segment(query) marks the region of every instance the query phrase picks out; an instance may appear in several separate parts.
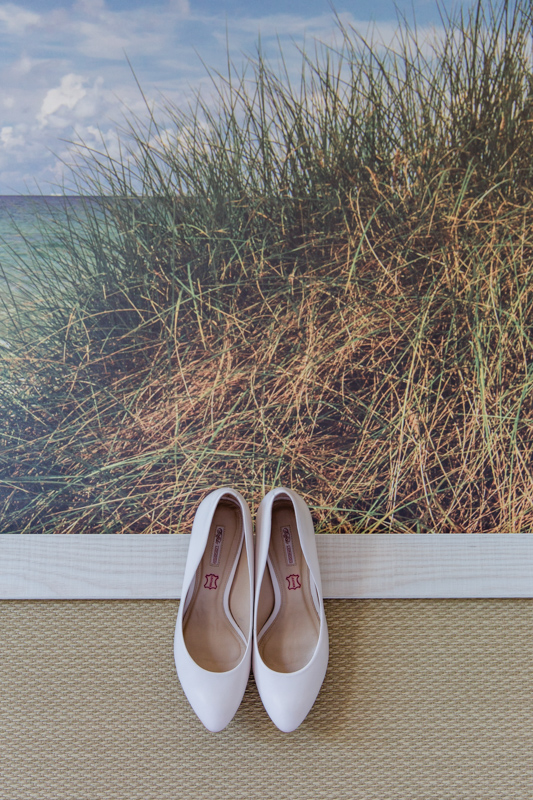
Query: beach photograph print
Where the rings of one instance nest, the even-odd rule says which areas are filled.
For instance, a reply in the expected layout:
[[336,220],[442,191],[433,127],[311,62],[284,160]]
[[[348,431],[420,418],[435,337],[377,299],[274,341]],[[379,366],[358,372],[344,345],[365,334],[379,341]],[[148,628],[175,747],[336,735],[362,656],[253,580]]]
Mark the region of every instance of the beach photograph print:
[[231,486],[247,498],[253,513],[266,492],[282,485],[298,491],[310,508],[317,533],[519,533],[533,529],[533,14],[530,2],[342,2],[230,0],[22,0],[0,7],[0,533],[188,533],[200,499],[218,487]]

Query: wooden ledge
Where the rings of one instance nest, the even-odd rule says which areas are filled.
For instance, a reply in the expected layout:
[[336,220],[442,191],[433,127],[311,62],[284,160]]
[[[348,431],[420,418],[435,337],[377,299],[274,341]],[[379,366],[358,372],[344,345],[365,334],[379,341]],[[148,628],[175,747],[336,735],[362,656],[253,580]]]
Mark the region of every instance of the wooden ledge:
[[[533,597],[533,534],[435,534],[405,535],[373,534],[369,535],[318,535],[317,539],[324,594],[328,598],[432,598]],[[166,599],[179,598],[189,539],[189,535],[18,535],[0,534],[0,599]]]

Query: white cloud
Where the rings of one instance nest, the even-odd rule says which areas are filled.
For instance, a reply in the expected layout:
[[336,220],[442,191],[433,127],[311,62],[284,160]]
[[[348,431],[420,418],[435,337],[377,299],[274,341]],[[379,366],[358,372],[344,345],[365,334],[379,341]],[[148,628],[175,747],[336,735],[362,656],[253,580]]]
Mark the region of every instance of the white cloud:
[[149,56],[155,59],[154,66],[158,64],[159,58],[171,49],[171,45],[176,41],[175,29],[176,16],[168,12],[161,19],[157,13],[147,14],[143,8],[142,13],[128,15],[107,12],[96,19],[72,22],[69,27],[70,36],[76,40],[77,52],[94,58],[118,60],[125,62],[125,52],[130,56]]
[[[234,50],[252,45],[254,48],[260,34],[265,52],[274,47],[278,53],[278,36],[283,45],[284,56],[289,58],[296,68],[296,61],[300,59],[296,49],[286,44],[286,39],[291,39],[301,47],[305,38],[307,54],[311,54],[314,41],[335,48],[342,46],[344,35],[333,15],[325,14],[309,17],[298,14],[278,13],[257,17],[243,16],[233,19],[229,28],[230,47]],[[377,22],[355,18],[351,12],[338,13],[338,21],[351,40],[358,46],[364,49],[359,37],[378,48],[397,47],[398,41],[398,22]],[[431,52],[427,39],[438,39],[442,33],[441,29],[431,25],[427,26],[419,25],[417,31],[420,48],[425,55]],[[216,26],[212,24],[212,36],[225,47],[226,39],[225,24]]]
[[102,76],[98,76],[93,85],[79,100],[73,109],[75,118],[84,120],[90,118],[94,120],[99,118],[99,113],[101,110],[102,95],[101,90],[104,80]]
[[10,33],[21,34],[25,32],[26,28],[36,25],[40,22],[41,16],[14,4],[9,3],[0,5],[0,23],[3,23]]
[[0,131],[0,144],[2,148],[8,150],[16,147],[20,147],[24,145],[25,141],[23,136],[19,135],[14,135],[13,130],[13,126],[3,126]]
[[190,14],[190,5],[189,0],[169,0],[169,7],[171,11],[174,11],[183,16],[186,16]]
[[105,10],[105,4],[104,0],[78,0],[74,4],[73,9],[83,14],[96,15]]
[[42,103],[41,109],[37,117],[40,124],[43,128],[49,122],[52,115],[64,106],[72,110],[76,105],[86,94],[86,89],[82,86],[87,80],[81,76],[71,73],[62,77],[60,87],[49,90],[46,95]]
[[76,129],[78,136],[78,141],[88,147],[100,152],[107,152],[111,158],[120,158],[120,148],[119,137],[117,131],[111,128],[103,130],[93,125],[89,125],[80,129]]
[[[305,17],[295,14],[280,13],[273,15],[267,15],[260,17],[241,17],[231,22],[231,29],[247,32],[255,36],[260,32],[262,36],[274,36],[278,35],[287,36],[300,34],[307,30],[322,31],[331,26],[331,17],[324,15],[316,17]],[[225,37],[225,30],[220,33]]]
[[[226,16],[221,3],[216,14],[203,13],[189,0],[140,0],[130,4],[99,0],[43,0],[38,14],[18,4],[0,1],[0,129],[0,193],[20,187],[30,174],[39,183],[58,178],[63,168],[50,152],[68,160],[68,149],[60,139],[86,141],[99,152],[104,145],[118,158],[118,136],[125,119],[145,120],[148,113],[125,56],[126,52],[148,102],[164,109],[164,100],[187,113],[197,89],[208,104],[216,105],[216,92],[201,60],[214,70],[226,75]],[[278,35],[287,69],[297,86],[301,72],[301,56],[294,44],[305,44],[305,51],[312,57],[315,39],[327,43],[341,42],[342,36],[333,14],[269,14],[269,5],[250,2],[242,14],[227,14],[230,56],[237,70],[246,62],[246,52],[256,55],[257,33],[261,32],[263,51],[275,71],[279,62]],[[369,24],[344,11],[339,18],[367,38]],[[376,37],[389,41],[398,26],[391,21],[375,25]],[[152,145],[158,147],[177,136],[171,123],[159,142],[155,136]],[[162,127],[167,124],[164,113],[155,113]],[[247,81],[251,80],[254,70],[247,68]],[[98,129],[105,131],[103,144]],[[17,36],[24,31],[23,41]]]
[[106,24],[103,20],[98,23],[88,22],[81,22],[76,27],[81,40],[78,45],[79,52],[94,58],[117,59],[124,60],[124,51],[134,49],[141,52],[147,48],[148,37],[143,36],[142,31],[128,30],[127,26],[122,27],[117,24],[112,25]]
[[26,55],[28,54],[23,54],[12,66],[11,68],[14,74],[22,76],[29,74],[33,66],[38,63],[36,60],[33,60]]

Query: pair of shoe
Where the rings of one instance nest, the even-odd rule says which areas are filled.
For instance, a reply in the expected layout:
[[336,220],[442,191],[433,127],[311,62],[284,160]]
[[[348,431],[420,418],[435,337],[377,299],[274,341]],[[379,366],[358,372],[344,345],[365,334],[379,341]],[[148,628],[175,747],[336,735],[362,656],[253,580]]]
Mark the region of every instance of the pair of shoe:
[[174,641],[176,669],[183,689],[193,709],[207,729],[216,733],[226,727],[233,717],[242,699],[252,667],[259,694],[270,718],[281,731],[290,732],[299,726],[314,704],[326,673],[329,648],[313,522],[307,505],[297,493],[287,488],[277,488],[266,494],[259,507],[256,524],[255,565],[251,514],[242,494],[225,486],[212,492],[199,505],[193,523]]

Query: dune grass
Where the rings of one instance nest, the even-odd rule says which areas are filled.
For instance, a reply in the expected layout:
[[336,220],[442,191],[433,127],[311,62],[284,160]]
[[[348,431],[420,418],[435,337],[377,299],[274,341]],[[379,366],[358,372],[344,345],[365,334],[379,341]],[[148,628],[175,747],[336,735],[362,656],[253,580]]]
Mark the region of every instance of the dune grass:
[[242,74],[213,75],[219,102],[202,100],[186,112],[168,103],[142,120],[131,118],[123,133],[121,158],[78,145],[76,173],[80,194],[100,196],[100,207],[89,204],[83,217],[42,231],[48,245],[18,266],[39,288],[41,300],[34,308],[10,306],[12,349],[2,353],[3,392],[0,386],[0,529],[4,532],[187,532],[199,499],[209,490],[228,483],[241,491],[253,507],[272,486],[289,485],[305,496],[320,533],[523,532],[533,529],[533,127],[532,14],[528,3],[494,6],[481,1],[467,16],[443,17],[445,35],[429,56],[404,20],[395,52],[380,50],[340,25],[344,46],[302,54],[302,77],[296,86],[282,66],[274,70],[259,53]]

